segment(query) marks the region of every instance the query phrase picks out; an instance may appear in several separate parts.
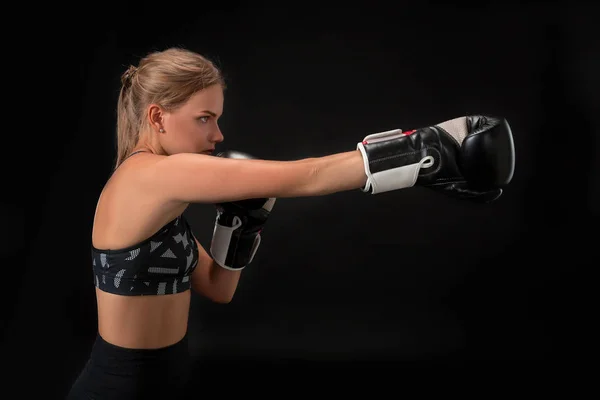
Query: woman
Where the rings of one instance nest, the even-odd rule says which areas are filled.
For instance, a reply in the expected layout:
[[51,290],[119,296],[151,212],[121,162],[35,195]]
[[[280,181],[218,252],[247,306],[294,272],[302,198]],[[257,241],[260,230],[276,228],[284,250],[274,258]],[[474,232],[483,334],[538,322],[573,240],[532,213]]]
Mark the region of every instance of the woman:
[[[96,399],[177,398],[185,386],[189,364],[186,340],[191,289],[219,303],[228,303],[234,295],[242,270],[252,259],[260,244],[260,231],[268,218],[275,198],[315,196],[356,189],[375,194],[421,184],[463,197],[488,201],[497,197],[512,175],[512,141],[506,121],[485,117],[464,117],[404,134],[398,130],[367,136],[354,151],[295,161],[255,160],[243,154],[231,152],[212,156],[215,146],[225,138],[217,125],[223,110],[225,84],[219,70],[205,57],[184,49],[172,48],[149,54],[123,74],[118,106],[118,151],[115,169],[99,196],[92,232],[92,261],[98,310],[98,334],[87,364],[72,387],[68,399]],[[195,238],[183,214],[190,203],[219,204],[219,212],[210,249],[206,251]],[[486,148],[477,147],[478,158],[491,152],[498,161],[494,165],[463,162],[459,145],[474,133],[487,133]],[[465,170],[458,170],[458,164],[478,169]],[[490,149],[489,142],[500,146]]]

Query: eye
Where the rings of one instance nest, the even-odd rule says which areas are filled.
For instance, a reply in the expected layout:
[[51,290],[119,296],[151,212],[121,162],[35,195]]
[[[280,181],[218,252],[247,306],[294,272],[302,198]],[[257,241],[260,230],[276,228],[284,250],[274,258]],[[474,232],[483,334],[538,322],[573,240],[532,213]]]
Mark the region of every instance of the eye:
[[208,122],[210,118],[209,116],[201,116],[203,117],[199,117],[199,120],[204,124]]

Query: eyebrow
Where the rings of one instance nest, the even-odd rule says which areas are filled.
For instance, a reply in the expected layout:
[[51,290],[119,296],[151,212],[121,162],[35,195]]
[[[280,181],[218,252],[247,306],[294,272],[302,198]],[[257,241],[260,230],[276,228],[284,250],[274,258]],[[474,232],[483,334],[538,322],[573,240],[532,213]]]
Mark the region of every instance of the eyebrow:
[[205,113],[206,113],[214,117],[218,116],[217,115],[217,114],[209,110],[204,110],[200,112]]

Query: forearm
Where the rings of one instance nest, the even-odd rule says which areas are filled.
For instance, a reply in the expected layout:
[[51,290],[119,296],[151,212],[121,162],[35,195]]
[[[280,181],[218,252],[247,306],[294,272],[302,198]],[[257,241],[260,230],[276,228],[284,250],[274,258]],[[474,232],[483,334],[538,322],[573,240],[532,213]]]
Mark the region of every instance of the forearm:
[[365,171],[363,158],[359,150],[356,150],[305,160],[311,163],[313,174],[309,188],[310,196],[317,196],[326,195],[339,192],[358,189],[365,186],[367,178]]
[[210,297],[213,301],[221,303],[227,303],[231,301],[237,288],[241,274],[241,270],[234,271],[223,268],[220,266],[213,260],[209,267],[209,277]]

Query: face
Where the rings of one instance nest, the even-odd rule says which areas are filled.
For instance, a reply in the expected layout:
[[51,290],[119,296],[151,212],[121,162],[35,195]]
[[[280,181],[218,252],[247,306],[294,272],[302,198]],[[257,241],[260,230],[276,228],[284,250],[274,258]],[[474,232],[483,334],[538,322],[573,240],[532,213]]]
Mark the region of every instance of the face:
[[157,120],[164,131],[163,133],[157,133],[161,147],[169,154],[184,153],[204,153],[209,154],[214,148],[217,143],[222,142],[224,138],[218,126],[218,120],[223,112],[224,95],[220,85],[214,85],[195,94],[182,106],[171,112],[160,112]]

